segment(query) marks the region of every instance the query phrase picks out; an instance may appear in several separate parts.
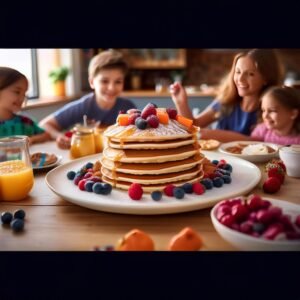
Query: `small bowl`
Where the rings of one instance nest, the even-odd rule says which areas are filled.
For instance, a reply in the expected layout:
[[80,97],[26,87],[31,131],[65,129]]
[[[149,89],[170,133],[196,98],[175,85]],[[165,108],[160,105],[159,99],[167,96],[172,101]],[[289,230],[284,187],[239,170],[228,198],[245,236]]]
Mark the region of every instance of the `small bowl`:
[[280,158],[284,163],[286,167],[287,171],[287,175],[293,177],[300,177],[300,145],[293,145],[289,147],[281,147],[279,150],[279,156]]
[[[267,143],[255,141],[236,141],[234,142],[224,143],[218,148],[219,152],[241,158],[254,163],[261,163],[269,161],[274,158],[278,158],[279,148],[279,146],[275,144],[271,143]],[[267,146],[275,150],[273,152],[265,154],[250,154],[252,155],[247,154],[243,154],[235,153],[228,151],[228,148],[232,147],[236,147],[240,145],[247,145],[247,146],[251,145],[255,145],[257,144],[261,144],[265,146]]]
[[[239,250],[248,251],[300,251],[300,240],[267,240],[263,238],[250,236],[244,233],[239,232],[229,228],[218,221],[216,216],[216,212],[218,205],[217,203],[212,209],[210,215],[211,215],[211,219],[215,229],[222,238]],[[296,215],[300,214],[300,205],[299,205],[285,201],[271,199],[269,198],[264,198],[262,199],[270,201],[272,205],[282,208],[283,213],[295,216]]]

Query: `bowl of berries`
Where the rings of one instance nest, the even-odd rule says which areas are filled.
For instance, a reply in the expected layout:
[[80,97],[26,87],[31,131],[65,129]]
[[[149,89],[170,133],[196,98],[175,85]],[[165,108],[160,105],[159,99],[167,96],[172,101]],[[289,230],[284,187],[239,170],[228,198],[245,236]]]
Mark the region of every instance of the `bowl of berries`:
[[300,251],[300,205],[280,200],[276,200],[268,198],[263,198],[258,195],[251,195],[247,197],[242,196],[224,200],[215,205],[211,211],[211,219],[214,227],[221,237],[239,250],[250,251]]

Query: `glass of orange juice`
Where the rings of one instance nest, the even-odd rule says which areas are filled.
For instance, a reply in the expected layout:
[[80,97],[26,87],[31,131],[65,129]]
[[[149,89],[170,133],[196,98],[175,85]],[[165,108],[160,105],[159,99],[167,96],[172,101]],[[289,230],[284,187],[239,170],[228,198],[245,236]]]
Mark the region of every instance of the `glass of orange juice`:
[[11,136],[11,137],[0,138],[0,199],[6,201],[17,201],[25,198],[31,190],[33,186],[34,182],[34,178],[32,166],[29,153],[28,138],[27,136]]

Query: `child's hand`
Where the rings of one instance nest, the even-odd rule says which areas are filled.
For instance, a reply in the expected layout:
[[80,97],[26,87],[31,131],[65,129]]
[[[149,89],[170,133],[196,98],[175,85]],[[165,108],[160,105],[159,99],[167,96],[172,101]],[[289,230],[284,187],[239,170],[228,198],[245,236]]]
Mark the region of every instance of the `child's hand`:
[[187,95],[185,90],[182,85],[178,82],[173,83],[175,84],[170,85],[169,89],[171,94],[172,99],[176,105],[180,105],[184,103],[186,103],[187,99]]
[[71,143],[71,139],[68,137],[64,135],[59,135],[56,139],[56,143],[59,148],[64,149],[70,149]]

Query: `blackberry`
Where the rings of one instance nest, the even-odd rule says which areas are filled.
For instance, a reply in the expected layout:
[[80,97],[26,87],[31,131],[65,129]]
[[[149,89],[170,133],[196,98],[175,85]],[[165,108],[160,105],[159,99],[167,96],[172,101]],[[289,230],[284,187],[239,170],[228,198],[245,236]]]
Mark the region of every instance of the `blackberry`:
[[16,219],[16,218],[20,219],[24,219],[26,214],[24,210],[20,209],[18,211],[17,209],[14,213],[13,217]]
[[1,220],[3,224],[10,224],[13,218],[13,215],[9,212],[3,212],[1,215]]
[[69,180],[73,180],[75,178],[76,174],[74,171],[70,171],[67,173],[67,177]]
[[160,191],[153,191],[151,194],[152,199],[155,201],[160,201],[162,198],[162,192]]

